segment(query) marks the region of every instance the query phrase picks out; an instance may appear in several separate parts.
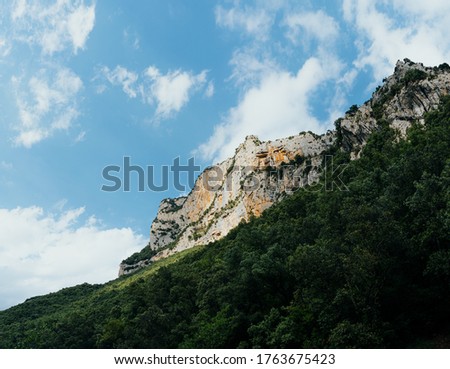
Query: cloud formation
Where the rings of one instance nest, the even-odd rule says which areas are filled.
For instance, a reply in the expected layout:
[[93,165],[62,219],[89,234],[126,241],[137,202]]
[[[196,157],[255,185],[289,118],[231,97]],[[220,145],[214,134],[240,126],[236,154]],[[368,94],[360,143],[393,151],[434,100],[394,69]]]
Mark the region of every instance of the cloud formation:
[[189,72],[178,70],[163,74],[154,66],[150,66],[145,72],[145,76],[149,78],[150,84],[149,90],[145,92],[149,100],[156,103],[156,109],[155,116],[157,120],[162,119],[167,119],[173,114],[180,111],[182,107],[187,104],[192,93],[205,85],[207,72],[205,70],[195,75]]
[[0,209],[0,309],[19,303],[27,297],[53,292],[65,287],[82,283],[102,283],[117,277],[118,265],[122,259],[141,249],[145,244],[144,237],[135,233],[129,228],[118,228],[104,229],[93,216],[82,222],[85,209],[81,208],[53,213],[46,212],[41,207],[27,207],[29,208]]
[[25,0],[16,0],[11,9],[11,18],[13,25],[13,36],[15,40],[24,41],[31,44],[39,44],[43,54],[51,54],[62,51],[71,46],[74,53],[84,48],[89,35],[94,28],[95,20],[95,4],[90,5],[86,5],[81,1],[60,0],[49,6],[40,2],[28,2]]
[[335,75],[338,64],[333,67],[329,63],[323,64],[318,58],[309,58],[295,75],[284,71],[279,71],[267,74],[258,85],[251,88],[247,91],[238,105],[230,110],[224,120],[215,127],[214,133],[209,140],[200,146],[198,152],[203,158],[217,162],[222,160],[232,155],[235,149],[247,135],[254,134],[265,140],[297,134],[302,130],[311,130],[317,132],[321,130],[320,123],[309,111],[310,95],[324,82]]
[[21,77],[13,76],[11,81],[17,104],[19,120],[13,129],[18,132],[13,140],[16,145],[28,148],[48,137],[57,131],[69,129],[73,121],[79,114],[76,104],[76,98],[83,85],[81,79],[70,70],[66,68],[57,68],[57,71],[49,70],[42,70],[36,75],[25,81]]
[[[334,43],[338,35],[339,25],[333,18],[321,10],[315,12],[299,8],[294,10],[283,1],[279,1],[258,7],[242,6],[238,2],[228,9],[218,6],[215,13],[217,25],[234,31],[240,29],[246,33],[243,44],[233,51],[230,61],[232,71],[230,79],[241,92],[237,104],[228,110],[223,119],[215,126],[213,135],[195,151],[205,160],[217,162],[233,155],[235,149],[247,135],[256,134],[260,139],[267,140],[297,134],[301,131],[311,130],[320,133],[329,123],[330,118],[324,123],[312,114],[312,98],[325,83],[339,78],[343,64],[333,55]],[[293,62],[294,56],[290,53],[301,45],[306,46],[313,42],[316,46],[306,59],[303,55]],[[336,113],[343,101],[335,98],[330,109],[330,116]],[[274,28],[286,30],[282,36],[287,46],[283,48],[278,35],[274,36]]]
[[435,0],[428,2],[397,0],[390,2],[383,0],[376,1],[362,0],[343,0],[343,11],[345,21],[356,28],[358,55],[354,63],[359,70],[369,66],[373,71],[374,80],[378,82],[383,78],[390,74],[396,61],[407,57],[413,60],[422,62],[428,65],[437,65],[450,60],[450,40],[448,36],[448,24],[450,24],[450,3],[445,0]]
[[80,0],[61,0],[49,2],[43,1],[15,0],[9,2],[2,0],[0,24],[5,26],[0,29],[0,59],[10,70],[3,79],[4,86],[14,94],[16,109],[5,123],[16,133],[11,141],[14,145],[28,148],[52,136],[56,131],[67,131],[80,114],[79,108],[80,94],[83,84],[80,77],[68,65],[70,60],[81,50],[85,49],[89,37],[95,25],[95,2]]
[[[230,57],[231,71],[229,81],[233,81],[240,94],[237,103],[224,114],[225,118],[217,123],[211,136],[197,151],[203,159],[217,161],[233,154],[235,148],[249,134],[257,134],[263,139],[272,139],[310,129],[320,133],[345,111],[348,93],[352,89],[354,81],[363,74],[372,79],[371,90],[393,71],[396,61],[405,57],[431,65],[437,65],[450,60],[450,39],[447,34],[450,21],[450,3],[445,0],[432,0],[428,2],[401,0],[342,0],[339,10],[333,13],[315,9],[310,5],[288,0],[281,0],[269,3],[249,2],[244,5],[239,2],[216,7],[215,18],[218,27],[231,31],[241,31],[241,41]],[[329,116],[320,119],[315,116],[313,103],[320,93],[322,109]],[[302,70],[315,70],[306,76]]]
[[133,98],[137,97],[137,93],[135,84],[138,79],[138,75],[134,72],[130,71],[125,68],[121,66],[116,66],[115,70],[111,70],[107,67],[102,67],[101,71],[111,85],[121,86],[123,90],[128,96],[128,97]]
[[238,7],[238,6],[227,9],[219,5],[215,10],[215,17],[217,25],[234,30],[242,30],[251,35],[260,38],[265,38],[270,30],[271,25],[273,21],[271,14],[265,7]]
[[[179,69],[174,71],[168,71],[165,75],[155,66],[150,66],[139,74],[119,65],[112,70],[107,67],[102,67],[100,71],[100,79],[102,75],[111,85],[120,86],[129,98],[133,98],[140,97],[144,103],[155,106],[153,120],[156,122],[170,118],[181,110],[187,104],[194,93],[204,89],[204,93],[206,97],[211,97],[215,91],[212,82],[207,83],[207,71],[204,70],[197,74]],[[103,92],[103,88],[98,92]]]
[[335,19],[328,15],[324,11],[320,10],[315,12],[311,11],[307,11],[290,14],[286,16],[285,22],[288,28],[288,37],[296,44],[300,38],[315,38],[322,42],[332,42],[339,36],[339,27]]

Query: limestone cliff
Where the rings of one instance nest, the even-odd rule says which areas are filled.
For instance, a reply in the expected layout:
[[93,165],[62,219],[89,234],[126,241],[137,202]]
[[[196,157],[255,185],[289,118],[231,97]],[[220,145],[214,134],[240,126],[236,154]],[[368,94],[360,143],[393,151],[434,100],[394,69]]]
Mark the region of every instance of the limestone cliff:
[[258,216],[282,196],[296,188],[315,181],[319,173],[318,167],[322,159],[320,154],[332,145],[334,137],[331,133],[319,136],[309,133],[302,133],[297,136],[261,143],[256,136],[248,136],[242,144],[238,147],[234,156],[213,167],[208,168],[199,176],[191,193],[186,197],[162,200],[158,214],[151,227],[150,240],[150,247],[155,250],[161,250],[153,259],[157,259],[199,244],[206,244],[222,237],[242,221],[246,221],[252,216]]
[[344,118],[338,119],[336,132],[342,140],[342,149],[351,152],[353,159],[358,156],[368,137],[382,121],[386,122],[393,128],[399,131],[400,136],[404,136],[408,127],[415,121],[423,123],[423,117],[425,113],[437,107],[440,98],[450,92],[450,66],[445,63],[437,67],[426,67],[421,63],[415,63],[406,59],[397,63],[393,75],[385,79],[383,85],[378,87],[370,100],[357,109],[347,112]]
[[353,159],[358,157],[370,134],[383,122],[396,129],[401,138],[413,122],[422,122],[424,114],[438,105],[440,97],[450,92],[450,67],[446,64],[431,68],[406,60],[398,62],[393,75],[384,80],[383,86],[378,87],[371,99],[359,107],[354,106],[341,118],[336,121],[336,129],[320,135],[309,132],[304,132],[294,136],[273,141],[262,142],[255,136],[248,136],[236,150],[235,155],[219,164],[208,168],[199,176],[192,191],[186,196],[173,199],[166,199],[161,202],[157,216],[151,226],[149,247],[155,252],[151,259],[144,259],[132,265],[121,264],[119,274],[126,274],[146,265],[150,262],[200,244],[207,244],[223,237],[241,222],[246,221],[253,216],[259,217],[263,211],[296,189],[316,182],[320,174],[324,155],[334,144],[349,153]]

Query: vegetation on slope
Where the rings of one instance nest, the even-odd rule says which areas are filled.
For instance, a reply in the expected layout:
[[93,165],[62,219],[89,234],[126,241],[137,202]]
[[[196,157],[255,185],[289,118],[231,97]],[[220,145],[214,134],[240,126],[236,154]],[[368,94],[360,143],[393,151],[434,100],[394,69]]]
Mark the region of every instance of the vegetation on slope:
[[[415,125],[410,129],[407,140],[397,142],[395,133],[380,121],[380,131],[372,135],[360,159],[350,162],[341,178],[349,191],[327,191],[319,186],[301,190],[269,209],[260,217],[238,227],[222,240],[157,263],[147,269],[101,286],[82,285],[32,300],[0,313],[0,347],[72,347],[135,348],[210,347],[218,348],[245,347],[309,348],[334,347],[448,347],[450,332],[450,218],[449,214],[450,148],[450,98],[444,98],[439,110],[427,115],[425,126]],[[348,161],[347,154],[335,149],[334,165]]]

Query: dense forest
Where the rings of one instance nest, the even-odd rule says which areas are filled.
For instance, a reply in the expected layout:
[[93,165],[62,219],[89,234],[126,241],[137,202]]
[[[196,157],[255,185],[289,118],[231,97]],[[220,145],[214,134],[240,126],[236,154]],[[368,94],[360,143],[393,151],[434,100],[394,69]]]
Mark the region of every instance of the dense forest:
[[450,347],[450,217],[449,213],[450,149],[450,98],[443,99],[438,110],[427,114],[424,125],[414,123],[405,140],[398,140],[397,134],[380,118],[378,131],[372,134],[359,160],[350,161],[347,153],[337,147],[328,153],[334,156],[334,165],[346,163],[347,167],[340,178],[347,188],[317,186],[299,190],[268,210],[260,217],[240,225],[220,241],[157,262],[145,269],[103,285],[81,285],[30,300],[0,313],[0,348],[363,348]]

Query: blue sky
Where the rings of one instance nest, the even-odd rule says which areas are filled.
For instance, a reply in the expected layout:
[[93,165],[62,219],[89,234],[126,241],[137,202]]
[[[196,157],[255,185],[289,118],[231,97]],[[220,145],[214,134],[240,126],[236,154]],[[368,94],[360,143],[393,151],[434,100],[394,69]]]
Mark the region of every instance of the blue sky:
[[227,158],[247,134],[255,134],[265,141],[309,130],[321,133],[333,127],[333,123],[350,105],[363,103],[384,77],[392,73],[396,61],[406,57],[430,66],[450,61],[450,42],[447,26],[450,22],[450,3],[444,0],[414,1],[409,0],[275,1],[172,1],[62,0],[54,1],[0,0],[0,309],[21,302],[26,298],[83,282],[98,283],[115,278],[120,260],[147,245],[151,222],[162,199],[182,194],[172,188],[164,192],[138,191],[135,180],[130,191],[103,192],[102,168],[109,165],[122,165],[124,156],[129,156],[133,165],[154,166],[156,173],[179,157],[183,165],[192,155],[201,168]]

